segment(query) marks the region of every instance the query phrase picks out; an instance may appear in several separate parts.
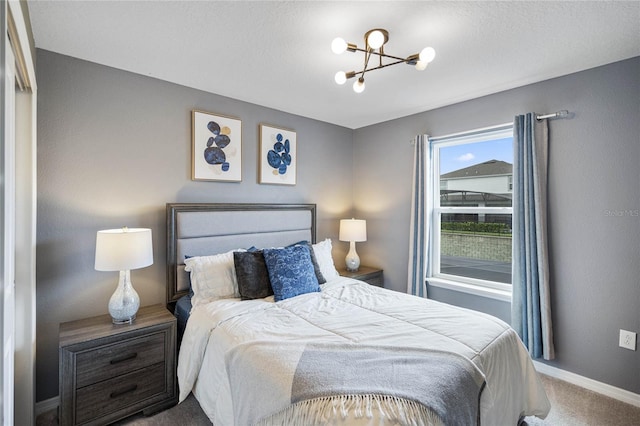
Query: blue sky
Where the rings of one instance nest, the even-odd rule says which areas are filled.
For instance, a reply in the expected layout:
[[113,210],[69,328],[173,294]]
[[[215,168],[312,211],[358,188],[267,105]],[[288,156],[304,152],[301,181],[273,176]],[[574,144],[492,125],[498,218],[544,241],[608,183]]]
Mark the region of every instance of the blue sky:
[[443,174],[494,159],[504,161],[513,164],[513,139],[510,137],[502,139],[445,147],[440,148],[440,173]]

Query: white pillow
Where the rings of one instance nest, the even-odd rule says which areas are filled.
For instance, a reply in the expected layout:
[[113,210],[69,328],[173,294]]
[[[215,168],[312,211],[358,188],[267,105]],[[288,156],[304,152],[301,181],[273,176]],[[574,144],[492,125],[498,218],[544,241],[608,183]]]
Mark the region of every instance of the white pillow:
[[194,293],[192,300],[192,306],[196,306],[217,299],[239,297],[237,279],[234,264],[233,251],[246,251],[242,249],[237,249],[225,253],[209,256],[202,256],[192,257],[185,259],[185,271],[190,272],[191,286]]
[[321,272],[325,279],[329,281],[339,276],[334,264],[332,256],[332,244],[331,239],[327,238],[325,240],[315,244],[312,246]]

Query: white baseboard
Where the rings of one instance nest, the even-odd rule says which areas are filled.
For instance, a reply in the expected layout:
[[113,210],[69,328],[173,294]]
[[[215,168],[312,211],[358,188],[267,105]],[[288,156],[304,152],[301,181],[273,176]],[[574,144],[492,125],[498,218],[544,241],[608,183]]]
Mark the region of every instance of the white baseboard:
[[534,360],[534,365],[537,371],[543,374],[559,379],[595,392],[635,406],[640,408],[640,394],[638,394],[597,381],[571,372],[554,367],[548,365]]
[[54,397],[43,401],[36,402],[35,407],[35,413],[36,417],[42,414],[51,410],[57,409],[59,405],[59,396]]

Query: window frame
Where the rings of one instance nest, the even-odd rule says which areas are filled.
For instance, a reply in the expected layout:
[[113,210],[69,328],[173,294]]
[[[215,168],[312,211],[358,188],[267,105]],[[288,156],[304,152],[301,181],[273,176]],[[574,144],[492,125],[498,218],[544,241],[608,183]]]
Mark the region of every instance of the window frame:
[[[429,241],[429,272],[427,279],[429,285],[504,301],[511,301],[512,285],[503,283],[443,273],[440,272],[441,251],[440,247],[441,235],[441,216],[448,213],[493,214],[513,215],[513,207],[453,207],[440,205],[440,149],[452,146],[483,142],[509,137],[513,138],[513,123],[506,123],[500,125],[438,137],[429,138],[429,147],[431,154],[429,195],[433,201],[430,209],[431,223],[431,237]],[[513,252],[513,239],[512,241],[512,254]]]

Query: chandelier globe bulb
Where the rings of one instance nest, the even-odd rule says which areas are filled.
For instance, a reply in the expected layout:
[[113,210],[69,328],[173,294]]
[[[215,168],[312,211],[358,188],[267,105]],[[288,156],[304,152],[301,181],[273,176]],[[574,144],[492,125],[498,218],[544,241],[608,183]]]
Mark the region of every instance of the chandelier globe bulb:
[[422,71],[427,68],[428,64],[429,63],[424,61],[418,60],[415,65],[415,69],[419,71]]
[[334,54],[340,54],[346,51],[348,46],[347,47],[347,42],[343,39],[339,37],[337,37],[332,41],[331,48]]
[[346,75],[347,74],[343,71],[339,71],[335,74],[334,78],[335,82],[339,85],[343,85],[346,81],[347,80]]
[[365,89],[365,83],[363,78],[361,76],[359,79],[354,82],[353,87],[354,92],[358,93],[362,93]]
[[368,35],[367,40],[367,45],[374,50],[380,48],[384,43],[384,39],[385,39],[384,35],[381,31],[377,30],[374,30]]
[[431,47],[426,47],[420,52],[419,57],[420,61],[424,62],[429,63],[434,60],[436,54],[435,50]]

